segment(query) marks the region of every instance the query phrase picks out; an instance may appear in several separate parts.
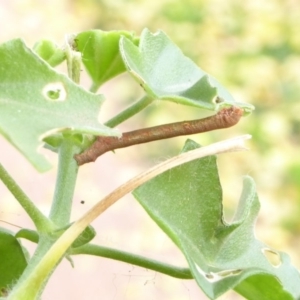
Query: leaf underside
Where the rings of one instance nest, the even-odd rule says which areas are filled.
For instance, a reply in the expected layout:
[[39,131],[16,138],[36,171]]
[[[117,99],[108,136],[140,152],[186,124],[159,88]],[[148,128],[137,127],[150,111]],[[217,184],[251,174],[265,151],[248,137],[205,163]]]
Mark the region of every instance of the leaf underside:
[[235,106],[243,108],[246,114],[251,112],[255,108],[249,104],[236,102],[225,88],[214,78],[203,71],[191,60],[184,55],[180,49],[161,31],[153,34],[146,28],[141,34],[140,41],[138,46],[126,37],[122,37],[120,41],[120,50],[127,69],[131,74],[140,84],[143,87],[147,94],[156,99],[167,100],[187,105],[213,110],[218,110],[225,106]]
[[[273,290],[273,284],[279,299],[295,299],[300,296],[300,278],[299,273],[291,264],[288,255],[272,249],[255,238],[254,227],[260,205],[253,180],[249,177],[245,177],[243,190],[235,216],[232,222],[228,224],[223,220],[222,203],[222,192],[215,157],[208,157],[200,160],[193,161],[172,169],[156,177],[135,190],[133,194],[139,202],[158,225],[169,235],[184,254],[194,277],[198,284],[210,299],[215,299],[227,291],[234,288],[248,299],[271,299],[267,297]],[[189,140],[182,151],[186,151],[199,147],[196,143]],[[278,264],[269,260],[267,253],[272,253],[276,257]],[[263,279],[264,285],[256,285],[257,277]]]
[[19,149],[36,168],[41,171],[47,170],[50,166],[47,160],[42,155],[37,152],[37,148],[41,146],[43,138],[53,133],[64,130],[71,130],[75,133],[80,133],[96,135],[117,135],[117,132],[103,125],[98,122],[98,115],[101,103],[103,102],[103,96],[93,94],[83,89],[74,83],[64,75],[57,72],[41,59],[31,50],[26,46],[22,40],[16,39],[0,45],[0,131],[15,147]]

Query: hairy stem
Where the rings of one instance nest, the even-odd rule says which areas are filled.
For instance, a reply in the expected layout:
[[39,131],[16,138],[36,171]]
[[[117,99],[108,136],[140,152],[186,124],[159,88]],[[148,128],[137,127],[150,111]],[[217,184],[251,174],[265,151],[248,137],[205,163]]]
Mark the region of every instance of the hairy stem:
[[112,128],[122,123],[123,122],[136,114],[152,103],[154,99],[146,95],[135,103],[111,119],[107,121],[104,125],[105,125]]
[[97,137],[96,141],[92,145],[92,146],[82,153],[74,156],[79,166],[89,162],[95,161],[100,156],[107,152],[115,149],[122,148],[138,144],[146,143],[158,140],[170,138],[178,136],[195,134],[214,130],[223,128],[227,128],[237,124],[243,114],[243,110],[236,107],[230,107],[222,110],[215,115],[201,119],[167,124],[123,133],[121,137],[101,136]]
[[78,170],[78,166],[76,162],[73,157],[75,153],[76,154],[80,151],[79,147],[75,145],[71,138],[65,137],[59,149],[59,157],[58,172],[56,182],[54,197],[52,204],[49,218],[58,226],[61,227],[69,224],[72,205],[72,201],[77,177]]
[[162,273],[176,278],[185,279],[192,279],[193,277],[189,269],[190,268],[183,268],[174,266],[151,259],[142,256],[119,250],[101,246],[93,244],[88,244],[72,249],[70,253],[72,255],[86,254],[91,255],[104,257],[124,262]]
[[23,208],[36,226],[37,230],[41,232],[49,230],[52,226],[52,222],[48,220],[46,216],[43,215],[41,211],[37,208],[33,202],[18,185],[1,164],[0,165],[0,178],[4,184],[13,195]]

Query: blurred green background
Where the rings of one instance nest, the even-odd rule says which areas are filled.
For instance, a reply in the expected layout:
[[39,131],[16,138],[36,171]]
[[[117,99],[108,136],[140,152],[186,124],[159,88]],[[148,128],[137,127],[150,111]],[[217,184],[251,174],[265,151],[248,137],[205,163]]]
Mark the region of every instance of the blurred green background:
[[[298,250],[300,246],[300,161],[299,151],[300,139],[300,35],[298,31],[300,27],[300,2],[296,0],[251,1],[193,0],[176,1],[172,0],[124,0],[106,1],[94,0],[10,1],[0,0],[0,42],[17,37],[23,37],[31,46],[40,38],[51,38],[59,44],[63,44],[64,34],[78,32],[93,28],[105,30],[121,29],[134,31],[138,34],[147,26],[152,32],[161,29],[190,57],[203,69],[218,79],[232,93],[236,100],[252,103],[256,108],[253,114],[243,119],[235,128],[191,137],[202,145],[239,134],[250,133],[253,137],[249,144],[250,152],[220,156],[219,162],[221,179],[224,189],[224,204],[227,220],[232,215],[240,193],[242,175],[249,174],[255,179],[262,206],[257,228],[257,236],[274,248],[287,252],[291,255],[293,263],[300,269],[300,255]],[[140,117],[128,122],[126,129],[159,124],[172,121],[196,118],[203,113],[196,109],[186,108],[172,104],[158,104],[145,110]],[[106,84],[101,91],[109,98],[120,101],[107,108],[109,115],[139,98],[141,92],[139,87],[127,76],[122,75],[111,83]],[[153,162],[177,153],[183,142],[183,137],[163,143],[158,141],[154,146],[140,147],[132,157],[137,164],[153,165]],[[89,85],[84,78],[83,84]],[[105,111],[102,118],[106,118]]]

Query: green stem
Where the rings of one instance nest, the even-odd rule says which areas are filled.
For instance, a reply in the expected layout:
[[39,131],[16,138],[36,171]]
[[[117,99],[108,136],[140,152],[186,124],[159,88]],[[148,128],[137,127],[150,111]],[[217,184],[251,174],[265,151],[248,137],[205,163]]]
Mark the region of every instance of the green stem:
[[70,253],[72,255],[86,254],[91,255],[104,257],[124,262],[142,267],[156,271],[176,278],[185,279],[193,279],[193,276],[188,268],[183,268],[174,266],[154,260],[141,256],[119,250],[101,246],[93,244],[85,244],[85,245],[72,249]]
[[81,149],[76,145],[72,139],[65,136],[59,149],[59,160],[55,191],[49,218],[59,227],[63,227],[69,223],[75,186],[78,172],[78,167],[77,163],[73,157],[74,155],[79,153]]
[[112,128],[118,125],[136,114],[152,103],[155,100],[147,95],[142,98],[126,109],[111,119],[106,122],[105,125]]
[[0,165],[0,178],[8,189],[13,195],[23,208],[31,219],[35,225],[37,230],[40,232],[44,232],[50,230],[52,227],[52,223],[42,213],[25,193],[8,173],[2,165],[1,163]]

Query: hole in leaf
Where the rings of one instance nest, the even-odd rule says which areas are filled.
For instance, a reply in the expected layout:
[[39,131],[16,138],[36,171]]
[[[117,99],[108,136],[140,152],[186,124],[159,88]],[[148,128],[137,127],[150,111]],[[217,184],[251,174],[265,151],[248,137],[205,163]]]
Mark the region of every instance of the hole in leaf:
[[43,94],[47,100],[56,101],[63,101],[65,100],[67,95],[66,92],[66,91],[62,83],[58,82],[59,83],[50,83],[45,86],[43,90]]
[[266,248],[265,247],[262,251],[264,255],[272,266],[275,267],[279,267],[281,264],[282,263],[281,260],[279,253],[270,249]]
[[238,275],[243,271],[240,269],[234,269],[230,270],[227,270],[221,271],[217,273],[216,274],[221,277],[234,276]]
[[239,275],[242,271],[241,269],[232,269],[230,270],[226,270],[214,273],[213,272],[207,273],[205,275],[206,279],[211,282],[215,282],[223,279],[227,277],[235,276]]
[[201,274],[210,282],[216,282],[223,279],[227,277],[235,276],[239,275],[242,271],[242,269],[233,269],[225,270],[218,272],[211,272],[207,273],[205,272],[196,264],[197,271]]

